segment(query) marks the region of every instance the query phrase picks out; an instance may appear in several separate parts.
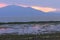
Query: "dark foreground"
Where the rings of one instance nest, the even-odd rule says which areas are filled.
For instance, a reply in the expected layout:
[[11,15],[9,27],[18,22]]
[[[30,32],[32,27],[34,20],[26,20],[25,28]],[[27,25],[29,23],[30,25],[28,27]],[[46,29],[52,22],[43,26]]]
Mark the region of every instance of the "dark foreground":
[[60,33],[55,33],[53,34],[45,34],[41,35],[43,34],[37,35],[30,35],[32,34],[28,35],[13,35],[9,34],[5,35],[0,35],[0,40],[60,40]]

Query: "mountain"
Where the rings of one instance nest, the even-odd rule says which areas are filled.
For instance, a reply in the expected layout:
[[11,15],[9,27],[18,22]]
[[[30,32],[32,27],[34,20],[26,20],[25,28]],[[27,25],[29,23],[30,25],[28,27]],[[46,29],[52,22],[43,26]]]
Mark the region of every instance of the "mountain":
[[7,21],[11,22],[9,21],[14,22],[18,22],[31,21],[49,21],[60,20],[60,14],[58,13],[52,13],[54,12],[49,13],[45,13],[41,11],[33,9],[34,8],[28,7],[23,7],[14,5],[10,5],[3,8],[0,8],[0,22],[9,22]]
[[[12,5],[5,7],[0,9],[0,16],[5,17],[20,17],[33,16],[37,16],[41,14],[42,13],[44,12],[33,9],[29,7],[25,8],[20,6]],[[4,15],[3,16],[3,14],[4,14]]]

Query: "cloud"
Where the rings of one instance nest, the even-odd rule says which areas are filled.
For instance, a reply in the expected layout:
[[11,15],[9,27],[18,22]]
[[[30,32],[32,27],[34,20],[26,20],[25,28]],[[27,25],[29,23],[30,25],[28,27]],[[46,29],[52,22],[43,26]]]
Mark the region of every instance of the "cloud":
[[[30,7],[34,9],[39,10],[45,12],[50,12],[57,11],[57,9],[55,8],[45,7],[35,6],[31,6],[23,4],[13,4],[16,5],[24,7]],[[4,3],[0,3],[0,8],[2,8],[8,6],[8,4]]]
[[58,9],[48,7],[44,7],[36,6],[30,6],[33,8],[37,10],[40,10],[44,12],[52,12],[57,10]]
[[16,4],[19,6],[26,7],[30,7],[34,9],[39,10],[45,12],[53,12],[58,10],[56,8],[46,7],[35,6],[31,6],[22,4]]
[[28,5],[20,4],[16,4],[14,5],[25,7],[30,7]]
[[5,3],[0,3],[0,8],[7,6],[9,5]]

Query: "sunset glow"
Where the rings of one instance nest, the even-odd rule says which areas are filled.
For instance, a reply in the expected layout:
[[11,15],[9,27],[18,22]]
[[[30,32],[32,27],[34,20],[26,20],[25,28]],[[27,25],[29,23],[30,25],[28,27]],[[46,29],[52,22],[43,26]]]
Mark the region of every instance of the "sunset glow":
[[22,4],[16,4],[16,5],[24,7],[29,7],[29,6]]
[[7,6],[8,5],[4,3],[0,3],[0,8]]
[[26,7],[30,7],[34,9],[39,10],[45,12],[52,12],[57,10],[58,9],[48,7],[44,7],[36,6],[31,6],[20,4],[16,4],[19,6]]
[[[22,4],[15,4],[15,5],[23,7],[30,7],[34,9],[39,10],[45,12],[49,12],[56,11],[58,9],[48,7],[44,7],[36,6],[30,6]],[[7,6],[8,6],[8,4],[2,3],[0,3],[0,8]]]
[[37,10],[40,10],[44,12],[49,12],[56,11],[56,9],[54,8],[44,7],[32,6],[31,7]]

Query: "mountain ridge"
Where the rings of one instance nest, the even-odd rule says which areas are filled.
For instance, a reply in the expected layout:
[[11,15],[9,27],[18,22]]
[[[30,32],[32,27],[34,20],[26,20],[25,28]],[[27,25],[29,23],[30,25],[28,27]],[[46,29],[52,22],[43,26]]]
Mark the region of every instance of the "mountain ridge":
[[0,21],[3,22],[5,22],[10,21],[15,22],[13,21],[18,22],[31,21],[57,21],[55,20],[59,21],[60,19],[60,14],[56,13],[45,13],[41,11],[37,10],[34,9],[30,7],[25,7],[27,8],[23,7],[14,5],[12,5],[2,8],[0,8]]
[[[33,13],[44,13],[42,11],[39,11],[32,8],[25,8],[20,6],[11,5],[0,9],[0,13],[5,14],[7,13],[7,15],[6,16],[14,16],[14,14],[16,14],[15,16],[18,14],[18,15],[21,14],[21,15],[25,15],[25,14],[27,15],[27,14],[29,15],[30,14],[32,15]],[[13,14],[13,15],[8,15],[8,14]],[[30,13],[28,14],[28,13]]]

